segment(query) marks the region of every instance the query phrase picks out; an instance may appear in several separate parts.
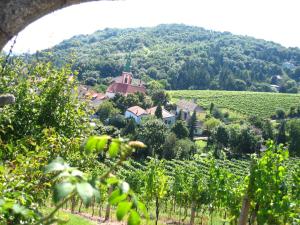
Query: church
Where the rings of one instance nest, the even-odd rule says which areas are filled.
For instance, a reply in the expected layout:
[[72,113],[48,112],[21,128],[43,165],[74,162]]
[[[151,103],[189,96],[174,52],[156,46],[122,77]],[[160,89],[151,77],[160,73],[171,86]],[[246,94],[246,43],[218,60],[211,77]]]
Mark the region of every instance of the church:
[[127,62],[124,70],[121,75],[113,79],[111,84],[108,87],[106,91],[106,95],[108,98],[112,98],[118,93],[126,96],[129,94],[133,94],[138,92],[146,94],[146,89],[144,86],[143,82],[139,79],[134,79],[130,68],[131,60],[130,55],[127,59]]

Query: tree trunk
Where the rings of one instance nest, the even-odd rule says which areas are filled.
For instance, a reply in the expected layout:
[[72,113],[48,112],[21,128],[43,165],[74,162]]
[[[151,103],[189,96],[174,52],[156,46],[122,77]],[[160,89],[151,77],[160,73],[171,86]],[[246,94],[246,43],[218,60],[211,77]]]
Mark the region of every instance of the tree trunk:
[[[107,203],[105,215],[105,221],[108,221],[110,217],[111,205],[108,203]],[[109,197],[113,190],[113,187],[111,186],[108,191],[108,197]]]
[[259,205],[260,204],[256,203],[255,208],[250,218],[250,225],[256,224],[255,223],[255,222],[257,218],[257,213],[259,209]]
[[76,196],[72,197],[71,202],[71,213],[74,213],[76,204],[76,197],[74,197]]
[[195,218],[196,212],[195,202],[193,201],[192,200],[191,207],[191,214],[190,221],[190,225],[194,225]]
[[155,225],[159,224],[158,223],[159,215],[159,199],[157,195],[156,197],[156,218]]
[[92,218],[94,216],[95,210],[95,198],[93,199],[92,208]]
[[100,202],[99,207],[99,213],[98,211],[99,214],[100,219],[102,216],[102,206]]
[[78,212],[80,213],[81,211],[82,203],[83,203],[81,199],[80,204]]
[[249,194],[245,194],[244,198],[243,199],[242,207],[239,219],[238,225],[246,225],[247,223],[248,217],[250,206],[250,199],[248,195]]

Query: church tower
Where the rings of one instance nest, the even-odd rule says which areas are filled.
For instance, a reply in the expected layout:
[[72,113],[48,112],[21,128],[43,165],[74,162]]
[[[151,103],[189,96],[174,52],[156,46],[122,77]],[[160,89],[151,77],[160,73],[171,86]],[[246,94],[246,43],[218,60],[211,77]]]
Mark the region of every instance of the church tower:
[[132,82],[131,64],[131,53],[126,57],[127,59],[126,63],[124,69],[124,70],[122,74],[122,83],[127,84],[131,84]]

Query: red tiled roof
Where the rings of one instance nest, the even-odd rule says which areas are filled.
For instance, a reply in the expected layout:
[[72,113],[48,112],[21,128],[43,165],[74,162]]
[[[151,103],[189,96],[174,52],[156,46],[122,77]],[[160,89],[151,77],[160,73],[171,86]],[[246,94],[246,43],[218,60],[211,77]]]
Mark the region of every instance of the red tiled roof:
[[142,108],[138,106],[134,106],[129,108],[128,107],[127,111],[131,112],[136,115],[139,116],[144,115],[142,114],[147,114],[146,110],[145,110]]
[[116,93],[120,93],[127,94],[139,92],[144,93],[146,92],[146,90],[144,86],[136,86],[128,84],[120,83],[113,83],[107,88],[107,92]]
[[98,100],[102,100],[107,98],[107,96],[105,94],[101,93],[97,93],[96,99]]
[[[172,117],[175,115],[169,112],[163,108],[162,109],[162,114],[163,118],[167,118]],[[157,106],[150,108],[146,110],[148,114],[153,115],[155,115],[155,112],[157,108]]]

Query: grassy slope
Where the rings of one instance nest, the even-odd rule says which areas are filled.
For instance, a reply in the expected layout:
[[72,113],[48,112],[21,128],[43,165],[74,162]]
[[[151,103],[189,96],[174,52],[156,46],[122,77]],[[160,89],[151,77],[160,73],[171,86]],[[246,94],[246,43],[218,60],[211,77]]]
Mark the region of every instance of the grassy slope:
[[176,101],[181,98],[190,99],[197,99],[198,104],[208,109],[211,102],[213,102],[217,106],[221,108],[226,108],[230,110],[233,110],[246,115],[257,115],[261,117],[269,117],[274,114],[278,108],[282,108],[287,111],[289,110],[291,106],[296,106],[300,105],[300,95],[298,94],[269,93],[257,92],[249,92],[227,91],[193,90],[182,90],[178,91],[171,91],[167,92],[171,95],[173,101]]
[[[68,221],[66,224],[67,225],[96,225],[96,222],[91,221],[78,215],[75,215],[61,210],[55,215],[59,218]],[[50,213],[50,208],[47,208],[43,210],[46,214]]]

